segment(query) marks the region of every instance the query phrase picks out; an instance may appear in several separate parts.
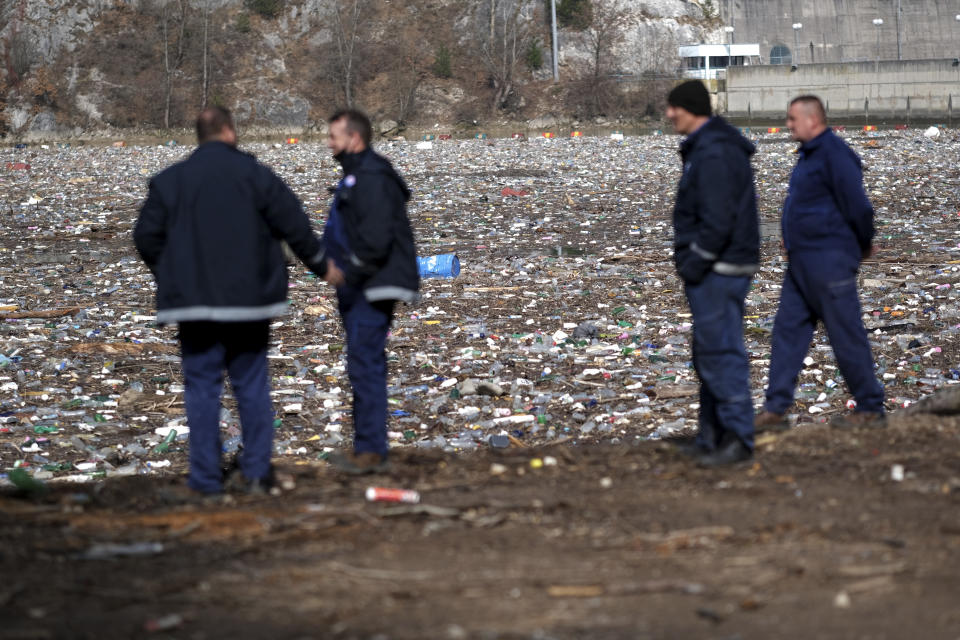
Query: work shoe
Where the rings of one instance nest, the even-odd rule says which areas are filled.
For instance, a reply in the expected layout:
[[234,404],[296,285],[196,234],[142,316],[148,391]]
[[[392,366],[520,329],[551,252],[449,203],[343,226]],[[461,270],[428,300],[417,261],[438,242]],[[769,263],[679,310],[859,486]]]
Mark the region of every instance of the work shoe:
[[785,415],[764,410],[755,416],[754,423],[754,429],[756,433],[771,432],[780,432],[790,430],[790,425]]
[[374,452],[352,453],[337,452],[330,455],[327,461],[337,470],[350,475],[360,475],[378,473],[388,470],[388,462],[386,456],[382,456]]
[[886,414],[877,412],[858,411],[844,416],[837,416],[830,420],[831,427],[843,429],[862,428],[881,428],[886,426]]
[[720,446],[714,451],[702,454],[697,459],[698,465],[702,467],[712,467],[732,465],[750,460],[753,456],[753,452],[736,436],[728,435],[722,439]]
[[186,482],[177,482],[177,483],[158,489],[157,496],[160,502],[166,505],[173,505],[180,506],[184,505],[207,506],[219,505],[224,503],[225,497],[223,493],[217,491],[207,492],[199,491],[190,487]]
[[232,467],[224,482],[224,491],[231,493],[237,493],[255,495],[261,495],[269,493],[276,483],[274,468],[271,464],[267,476],[261,478],[247,479],[240,470],[238,466]]
[[673,451],[683,456],[695,458],[710,451],[696,441],[695,436],[681,436],[679,437],[674,437],[664,440],[671,445]]

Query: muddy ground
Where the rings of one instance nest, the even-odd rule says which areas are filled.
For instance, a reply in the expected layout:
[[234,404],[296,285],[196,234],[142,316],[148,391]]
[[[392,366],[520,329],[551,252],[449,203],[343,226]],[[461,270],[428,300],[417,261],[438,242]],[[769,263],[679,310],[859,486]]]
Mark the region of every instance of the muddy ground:
[[[755,463],[718,471],[699,470],[664,441],[625,445],[558,446],[456,455],[408,450],[396,455],[391,473],[364,479],[342,478],[321,462],[281,466],[290,488],[279,496],[235,498],[226,503],[199,504],[179,492],[177,478],[138,477],[109,480],[94,486],[59,486],[42,499],[0,497],[1,638],[618,638],[959,638],[960,634],[960,423],[955,419],[892,420],[887,430],[842,432],[817,424],[763,439]],[[369,485],[416,487],[423,494],[420,506],[367,503],[362,496]],[[146,555],[98,557],[98,545],[150,542],[158,544]],[[557,466],[532,467],[531,460],[555,457]],[[902,482],[890,478],[895,463],[906,469]]]
[[[0,354],[0,638],[767,638],[960,638],[960,419],[896,416],[896,411],[960,379],[960,246],[956,238],[960,143],[955,131],[935,143],[909,131],[847,137],[868,166],[864,179],[877,210],[879,252],[860,272],[864,316],[893,419],[884,431],[837,432],[824,423],[851,401],[822,334],[817,336],[803,374],[789,434],[761,437],[755,463],[718,471],[700,470],[674,451],[668,439],[691,434],[698,409],[689,349],[689,318],[670,257],[670,209],[679,168],[674,137],[537,141],[498,140],[384,147],[417,194],[409,209],[422,255],[456,252],[464,267],[459,279],[424,281],[424,304],[399,311],[389,340],[392,472],[359,481],[331,472],[324,456],[349,444],[351,426],[340,329],[329,291],[300,267],[291,267],[290,314],[276,323],[270,361],[277,413],[275,461],[286,483],[280,495],[201,503],[183,491],[187,435],[163,447],[158,429],[185,427],[175,328],[154,325],[152,278],[133,253],[129,234],[148,176],[190,149],[146,147],[3,150],[8,166],[0,175]],[[756,404],[761,403],[783,262],[779,255],[776,220],[796,146],[781,136],[761,137],[755,163],[763,233],[763,263],[748,297],[745,330]],[[321,145],[254,145],[253,149],[291,184],[319,226],[337,172]],[[419,490],[421,505],[368,504],[363,493],[371,484]],[[456,396],[452,383],[470,378],[497,382],[504,396]],[[18,495],[7,482],[17,469],[47,484],[45,494]],[[234,411],[223,416],[224,442],[239,433]],[[510,435],[510,449],[491,449],[490,434]],[[594,337],[574,338],[574,328],[592,322]]]

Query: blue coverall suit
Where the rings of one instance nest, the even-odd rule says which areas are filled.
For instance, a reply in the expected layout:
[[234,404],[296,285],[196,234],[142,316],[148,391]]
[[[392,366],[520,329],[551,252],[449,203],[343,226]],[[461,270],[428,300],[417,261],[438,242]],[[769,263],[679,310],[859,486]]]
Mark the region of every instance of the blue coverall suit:
[[748,450],[753,448],[753,406],[749,383],[749,364],[743,338],[743,321],[745,298],[759,259],[759,238],[756,200],[750,159],[755,147],[720,117],[713,117],[683,141],[680,151],[684,162],[684,173],[679,183],[674,213],[675,261],[693,317],[693,363],[701,382],[699,424],[696,443],[703,451],[714,451],[729,437],[737,437]]
[[273,432],[273,414],[267,356],[270,320],[287,312],[288,276],[280,240],[285,240],[299,258],[320,276],[324,270],[323,249],[298,199],[279,177],[251,156],[221,141],[204,142],[187,158],[153,177],[133,233],[136,248],[157,279],[157,323],[179,323],[184,384],[184,399],[189,429],[190,488],[208,494],[222,491],[220,412],[225,369],[229,374],[242,426],[243,450],[237,461],[245,480],[270,482]]
[[818,320],[823,322],[839,368],[857,403],[856,411],[884,413],[884,392],[875,375],[870,345],[862,320],[856,282],[860,261],[870,251],[873,235],[873,208],[863,188],[860,158],[829,129],[800,147],[798,160],[791,177],[782,217],[783,239],[789,261],[773,329],[771,362],[765,409],[781,415],[793,404],[796,384]]
[[418,299],[419,278],[416,265],[416,251],[412,231],[406,212],[410,191],[390,163],[370,149],[354,154],[343,153],[336,156],[344,170],[344,177],[337,186],[324,232],[325,259],[331,259],[344,273],[346,283],[337,288],[338,308],[346,331],[347,353],[347,370],[353,392],[354,452],[387,455],[387,368],[385,347],[395,305],[399,301],[411,303]]

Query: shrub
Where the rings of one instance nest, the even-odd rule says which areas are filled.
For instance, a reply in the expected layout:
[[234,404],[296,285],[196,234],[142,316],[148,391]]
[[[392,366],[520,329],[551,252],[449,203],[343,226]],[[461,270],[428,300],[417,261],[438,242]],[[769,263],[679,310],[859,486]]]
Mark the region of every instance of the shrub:
[[278,16],[282,8],[282,0],[247,0],[247,6],[250,10],[255,12],[266,18],[274,18]]
[[591,25],[592,15],[590,0],[557,0],[557,19],[560,26],[566,28],[570,28],[576,30],[581,30]]
[[526,64],[530,70],[538,70],[542,68],[544,63],[544,58],[543,49],[540,43],[539,39],[533,39],[529,44],[525,53],[525,60]]
[[433,65],[433,72],[437,77],[444,78],[452,78],[452,55],[446,45],[441,44],[435,53],[435,57]]

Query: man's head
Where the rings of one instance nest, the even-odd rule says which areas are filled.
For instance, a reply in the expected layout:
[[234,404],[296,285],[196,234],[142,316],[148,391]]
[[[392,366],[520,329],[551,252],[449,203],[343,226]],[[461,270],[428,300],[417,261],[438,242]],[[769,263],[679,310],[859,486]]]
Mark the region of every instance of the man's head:
[[196,126],[198,144],[203,144],[210,141],[221,141],[234,147],[237,143],[236,129],[230,111],[223,107],[215,106],[206,108],[198,115]]
[[344,153],[358,153],[366,149],[371,144],[372,130],[370,121],[366,115],[359,111],[350,109],[336,111],[329,119],[329,129],[327,145],[334,156]]
[[823,103],[818,97],[811,95],[805,95],[794,98],[791,102],[787,114],[786,124],[794,140],[801,142],[807,142],[815,138],[826,130],[827,126],[825,109]]
[[695,131],[710,118],[712,111],[709,93],[703,83],[697,80],[691,80],[682,83],[674,88],[667,97],[668,106],[666,112],[666,116],[672,123],[677,133],[687,135]]

